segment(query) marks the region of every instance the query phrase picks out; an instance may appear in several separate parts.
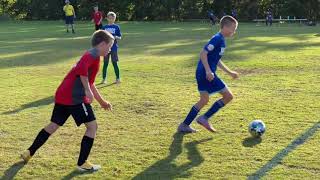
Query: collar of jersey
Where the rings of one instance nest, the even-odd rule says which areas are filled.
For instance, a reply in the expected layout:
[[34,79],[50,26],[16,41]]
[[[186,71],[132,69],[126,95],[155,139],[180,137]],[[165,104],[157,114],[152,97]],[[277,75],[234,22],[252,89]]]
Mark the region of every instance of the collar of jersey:
[[91,48],[89,51],[89,53],[95,58],[93,59],[97,59],[99,56],[98,49],[96,48]]
[[220,31],[219,33],[218,33],[220,37],[224,40],[224,37]]

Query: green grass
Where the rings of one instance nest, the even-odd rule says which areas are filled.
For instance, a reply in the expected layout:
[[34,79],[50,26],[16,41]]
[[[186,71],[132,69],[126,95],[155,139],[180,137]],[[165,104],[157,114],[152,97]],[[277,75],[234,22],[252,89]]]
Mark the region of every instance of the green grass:
[[[121,73],[123,83],[119,86],[99,86],[101,92],[113,105],[114,109],[113,113],[103,111],[96,102],[93,104],[99,124],[98,133],[90,157],[91,161],[103,165],[103,170],[92,174],[79,174],[74,171],[78,155],[81,138],[85,130],[84,126],[77,128],[71,119],[51,137],[27,165],[16,164],[19,160],[19,153],[28,147],[42,127],[49,122],[53,106],[52,101],[55,90],[67,72],[89,46],[89,41],[93,26],[87,22],[77,22],[76,27],[77,35],[66,34],[63,22],[0,22],[0,91],[1,95],[0,118],[0,177],[6,178],[10,176],[19,179],[69,179],[74,177],[78,179],[185,179],[245,179],[267,164],[290,144],[320,120],[320,77],[320,46],[319,27],[311,27],[291,25],[274,26],[270,28],[240,23],[236,36],[227,40],[227,49],[223,60],[231,68],[241,73],[241,78],[234,81],[220,71],[218,72],[231,89],[236,97],[232,103],[218,113],[211,121],[219,132],[212,135],[194,123],[194,127],[202,131],[198,133],[185,135],[175,134],[177,125],[183,120],[190,108],[198,99],[198,95],[194,75],[200,50],[214,32],[218,31],[217,26],[212,30],[207,24],[193,23],[160,23],[124,22],[120,24],[123,34],[119,51]],[[277,165],[267,171],[264,179],[317,179],[320,175],[319,144],[320,132],[316,132],[283,157]],[[252,119],[261,119],[267,124],[267,131],[260,143],[250,139],[246,127]],[[109,83],[115,79],[113,69],[109,67]],[[212,103],[217,99],[218,95],[211,97]],[[101,82],[101,73],[96,81]]]

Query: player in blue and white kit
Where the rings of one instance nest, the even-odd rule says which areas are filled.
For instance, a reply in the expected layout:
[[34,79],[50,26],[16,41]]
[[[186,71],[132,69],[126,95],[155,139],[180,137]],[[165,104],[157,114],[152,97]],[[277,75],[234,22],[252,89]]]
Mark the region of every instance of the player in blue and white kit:
[[239,77],[238,73],[229,69],[221,60],[221,58],[224,53],[226,46],[225,41],[225,37],[229,37],[233,36],[237,28],[238,24],[237,20],[230,16],[224,16],[220,22],[220,32],[214,35],[208,43],[204,47],[200,55],[200,59],[197,66],[196,74],[196,78],[200,95],[200,99],[191,109],[189,113],[183,122],[179,125],[178,130],[179,132],[192,133],[197,131],[189,126],[197,115],[200,110],[209,102],[209,95],[216,93],[220,93],[222,96],[222,98],[216,101],[212,106],[205,114],[198,117],[197,122],[208,130],[212,132],[217,131],[209,124],[208,120],[223,107],[233,99],[233,94],[222,80],[221,80],[216,73],[217,67],[218,67],[225,72],[230,75],[234,79]]
[[116,15],[114,12],[109,12],[107,15],[108,24],[103,27],[103,30],[105,30],[109,32],[114,36],[115,40],[115,41],[111,49],[111,51],[108,55],[104,57],[104,62],[103,71],[102,76],[103,74],[103,79],[102,83],[106,83],[107,73],[107,68],[109,63],[110,55],[111,57],[112,62],[114,69],[114,70],[116,77],[116,81],[115,83],[119,84],[120,82],[120,70],[118,64],[119,59],[118,56],[118,48],[119,48],[118,44],[118,40],[121,40],[121,35],[120,26],[116,24],[115,25]]
[[268,23],[271,27],[272,25],[273,18],[272,13],[270,9],[268,9],[268,11],[266,13],[266,26],[268,26]]

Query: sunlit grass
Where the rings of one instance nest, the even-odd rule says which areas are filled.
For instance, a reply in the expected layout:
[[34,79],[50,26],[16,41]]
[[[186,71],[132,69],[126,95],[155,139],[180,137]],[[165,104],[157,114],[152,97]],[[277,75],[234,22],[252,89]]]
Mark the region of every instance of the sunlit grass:
[[[100,91],[114,106],[113,113],[103,111],[96,102],[93,104],[99,124],[98,133],[90,158],[93,162],[102,164],[103,169],[97,173],[80,175],[74,172],[84,127],[77,128],[71,118],[39,151],[27,165],[20,169],[11,167],[19,160],[19,153],[29,146],[41,128],[49,122],[53,106],[52,100],[55,90],[65,75],[90,45],[89,39],[94,27],[88,22],[77,22],[75,35],[65,33],[63,22],[12,22],[0,23],[0,74],[2,78],[0,85],[1,100],[0,113],[0,148],[0,175],[17,172],[15,179],[59,179],[63,178],[98,179],[167,179],[181,178],[202,179],[245,179],[269,162],[280,151],[319,121],[320,93],[319,63],[320,45],[319,28],[294,25],[285,25],[268,28],[263,26],[257,27],[253,24],[240,24],[236,36],[227,40],[227,47],[224,60],[229,67],[241,73],[241,79],[234,81],[220,71],[218,73],[235,94],[235,100],[215,116],[211,121],[218,130],[218,134],[211,134],[195,124],[193,125],[201,132],[183,136],[175,134],[177,125],[184,119],[191,106],[199,99],[194,76],[200,50],[217,29],[203,23],[125,22],[120,23],[123,34],[119,52],[121,74],[123,83],[119,86],[99,86]],[[269,179],[315,179],[320,176],[319,131],[313,136],[284,158],[279,165],[269,171],[264,178]],[[261,142],[255,144],[248,141],[247,126],[252,119],[261,119],[267,124],[267,131]],[[115,80],[112,65],[109,69],[108,85]],[[100,72],[95,82],[100,83],[101,77]],[[210,104],[217,99],[217,95],[212,97]]]

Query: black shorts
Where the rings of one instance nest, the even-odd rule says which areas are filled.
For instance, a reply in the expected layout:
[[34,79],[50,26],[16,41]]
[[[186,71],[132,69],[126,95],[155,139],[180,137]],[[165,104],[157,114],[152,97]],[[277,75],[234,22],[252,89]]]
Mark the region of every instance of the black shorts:
[[74,24],[74,16],[65,16],[65,24]]
[[94,113],[90,104],[86,104],[82,103],[83,104],[73,105],[67,105],[55,104],[52,114],[51,121],[59,125],[59,126],[63,126],[63,125],[69,117],[71,115],[75,121],[76,125],[79,126],[83,123],[91,122],[92,121],[96,120]]
[[111,57],[112,62],[118,62],[119,60],[117,51],[110,51],[112,52],[108,53],[108,55],[104,57],[104,61],[110,62],[109,61],[111,55]]
[[99,30],[103,28],[101,27],[104,25],[100,24],[99,25],[95,24],[95,30]]

